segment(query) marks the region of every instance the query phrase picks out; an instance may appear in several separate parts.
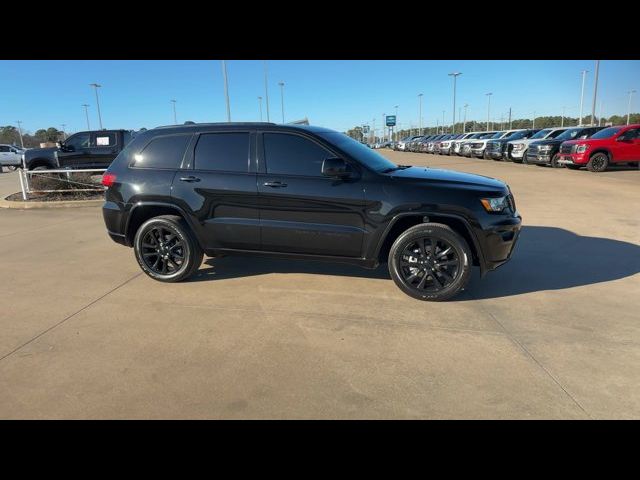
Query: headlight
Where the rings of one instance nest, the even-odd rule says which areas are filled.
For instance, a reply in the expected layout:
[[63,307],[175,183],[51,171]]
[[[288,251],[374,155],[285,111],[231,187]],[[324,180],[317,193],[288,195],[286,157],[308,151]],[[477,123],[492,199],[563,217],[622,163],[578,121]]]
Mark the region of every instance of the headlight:
[[441,147],[447,148],[449,147],[449,143],[443,143],[442,142]]
[[576,153],[583,153],[587,150],[588,146],[589,145],[583,144],[578,144],[576,148]]
[[519,144],[514,144],[513,149],[514,150],[522,150],[524,148],[524,144],[522,143],[517,143]]
[[480,200],[482,204],[487,212],[500,212],[507,208],[508,204],[507,197],[503,196],[504,197],[490,198],[484,198]]

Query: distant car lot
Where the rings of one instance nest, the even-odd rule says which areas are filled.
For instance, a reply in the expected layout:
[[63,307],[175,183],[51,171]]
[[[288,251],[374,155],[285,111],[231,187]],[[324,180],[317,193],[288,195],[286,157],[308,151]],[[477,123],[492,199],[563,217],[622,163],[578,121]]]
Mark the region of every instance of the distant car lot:
[[[583,171],[565,171],[476,159],[379,150],[397,163],[447,168],[497,177],[507,182],[514,191],[525,226],[512,260],[479,283],[476,274],[465,294],[445,304],[425,304],[399,293],[383,267],[373,271],[339,265],[229,257],[207,260],[193,282],[165,285],[141,275],[130,250],[117,247],[106,236],[99,208],[21,211],[0,209],[4,309],[0,319],[0,418],[638,418],[640,411],[640,326],[637,321],[640,297],[640,259],[639,169],[616,169],[593,175]],[[13,173],[0,176],[2,189],[18,177]]]

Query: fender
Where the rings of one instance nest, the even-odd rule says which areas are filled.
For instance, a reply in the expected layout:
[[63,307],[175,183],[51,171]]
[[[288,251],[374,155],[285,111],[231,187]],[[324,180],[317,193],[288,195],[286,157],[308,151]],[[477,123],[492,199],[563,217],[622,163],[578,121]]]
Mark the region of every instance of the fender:
[[128,238],[128,234],[130,221],[136,208],[141,207],[153,206],[160,207],[165,207],[174,210],[179,213],[182,218],[187,222],[194,233],[196,239],[200,244],[199,236],[194,232],[197,232],[197,225],[194,224],[193,219],[189,216],[185,210],[178,206],[174,204],[163,202],[137,202],[130,208],[126,216],[127,217],[125,226],[124,230],[126,238]]
[[400,213],[392,217],[382,234],[375,249],[374,258],[378,258],[381,249],[389,233],[397,221],[408,216],[431,216],[453,218],[462,222],[469,234],[473,242],[476,253],[477,252],[479,263],[481,276],[485,275],[486,271],[484,255],[481,247],[477,239],[475,232],[470,223],[464,216],[458,214],[429,211],[413,211]]

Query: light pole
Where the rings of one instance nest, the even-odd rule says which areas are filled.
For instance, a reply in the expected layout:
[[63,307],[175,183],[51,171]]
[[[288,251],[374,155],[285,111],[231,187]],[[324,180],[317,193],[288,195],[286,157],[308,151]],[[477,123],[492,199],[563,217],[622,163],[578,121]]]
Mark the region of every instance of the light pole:
[[63,140],[67,139],[66,138],[66,134],[65,130],[66,124],[61,124],[62,128]]
[[596,107],[597,95],[598,82],[599,72],[599,68],[600,60],[596,60],[595,69],[594,87],[592,104],[591,121],[591,125],[594,125]]
[[222,59],[222,68],[224,84],[224,91],[226,103],[227,117],[227,122],[231,122],[230,105],[230,103],[228,91],[228,80],[226,66],[226,61]]
[[[393,131],[395,138],[396,143],[398,140],[398,136],[397,131],[395,125],[393,128]],[[396,120],[396,125],[398,121],[398,105],[396,105],[394,106],[395,110]]]
[[418,93],[419,103],[419,135],[422,135],[422,99],[423,95],[421,92],[419,95]]
[[535,121],[536,117],[536,113],[534,110],[533,115],[532,129],[535,129]]
[[582,73],[582,84],[581,88],[580,107],[580,116],[578,124],[582,126],[583,112],[583,105],[584,93],[585,81],[586,73],[588,73],[588,70],[584,70],[580,73]]
[[285,123],[284,108],[284,85],[285,85],[283,81],[282,81],[277,84],[281,87],[281,103],[282,117],[282,121],[283,125]]
[[453,115],[452,132],[450,133],[455,133],[456,103],[456,82],[457,76],[461,75],[463,73],[459,72],[453,72],[448,74],[448,76],[452,76],[453,78]]
[[169,102],[173,104],[173,108],[174,124],[177,125],[177,121],[176,106],[176,101],[177,100],[173,99]]
[[486,92],[487,99],[488,97],[488,101],[487,120],[486,129],[487,133],[489,131],[490,113],[490,101],[492,94],[491,92],[487,93]]
[[262,106],[262,97],[260,96],[258,96],[259,108],[260,119],[261,123],[263,121]]
[[270,122],[269,105],[268,89],[267,68],[267,63],[265,59],[264,64],[264,70],[265,92],[265,96],[266,110],[267,122]]
[[443,117],[442,115],[443,120],[442,127],[443,128],[442,132],[443,134],[446,133],[445,126],[445,110],[442,111]]
[[561,126],[561,129],[564,125],[564,123],[565,111],[566,107],[564,105],[562,108]]
[[512,127],[512,110],[510,106],[509,113],[509,128],[511,131]]
[[464,114],[463,129],[463,133],[466,133],[466,120],[467,110],[468,104],[465,103],[464,108]]
[[89,105],[87,104],[83,104],[82,106],[84,107],[86,119],[87,125],[87,130],[90,131],[91,131],[89,119],[88,110]]
[[631,90],[627,93],[629,94],[628,108],[627,119],[626,123],[628,126],[630,122],[630,118],[631,102],[633,93],[636,93],[636,90]]
[[97,110],[99,121],[99,127],[101,131],[103,129],[101,117],[101,113],[99,103],[98,92],[98,88],[99,88],[103,87],[101,85],[96,83],[93,83],[89,85],[93,87],[94,87],[95,91],[96,101]]
[[19,135],[21,144],[21,148],[25,149],[24,148],[24,146],[22,132],[21,127],[22,121],[18,120],[17,120]]
[[598,126],[602,126],[601,125],[603,118],[603,102],[601,99],[600,104],[599,115],[598,122]]

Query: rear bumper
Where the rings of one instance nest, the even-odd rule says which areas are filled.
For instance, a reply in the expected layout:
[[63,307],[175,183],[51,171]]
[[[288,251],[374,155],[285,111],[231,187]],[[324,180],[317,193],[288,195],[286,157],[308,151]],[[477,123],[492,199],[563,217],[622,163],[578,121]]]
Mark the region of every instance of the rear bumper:
[[103,205],[102,211],[103,213],[103,217],[107,231],[109,235],[115,242],[128,246],[126,238],[125,223],[125,212],[123,207],[116,202],[106,201]]

